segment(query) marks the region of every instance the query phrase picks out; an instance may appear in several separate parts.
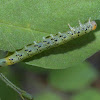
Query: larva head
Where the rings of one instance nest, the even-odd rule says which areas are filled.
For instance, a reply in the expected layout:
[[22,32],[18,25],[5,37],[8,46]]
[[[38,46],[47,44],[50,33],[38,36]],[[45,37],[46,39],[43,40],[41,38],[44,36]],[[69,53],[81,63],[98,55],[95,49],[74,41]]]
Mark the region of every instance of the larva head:
[[95,30],[97,26],[97,25],[95,21],[91,21],[92,26],[92,30]]

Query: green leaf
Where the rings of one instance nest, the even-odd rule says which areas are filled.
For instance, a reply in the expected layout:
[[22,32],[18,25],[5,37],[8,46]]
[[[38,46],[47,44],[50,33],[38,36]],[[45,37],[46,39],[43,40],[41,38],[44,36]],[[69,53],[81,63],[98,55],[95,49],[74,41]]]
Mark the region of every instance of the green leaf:
[[62,100],[60,96],[55,93],[47,91],[42,93],[36,97],[35,96],[35,100]]
[[66,69],[55,70],[51,71],[49,78],[49,83],[54,87],[64,91],[73,91],[81,89],[91,84],[91,82],[92,82],[96,79],[96,75],[97,75],[94,69],[93,69],[89,66],[86,64],[78,64],[78,65],[70,67]]
[[42,73],[47,73],[51,70],[40,67],[29,65],[25,64],[24,62],[20,62],[20,63],[16,65],[18,66],[24,69],[24,70],[31,71],[34,73],[39,73],[37,74]]
[[71,100],[100,100],[100,91],[99,91],[95,89],[91,89],[93,88],[90,89],[85,91],[74,96],[73,96]]
[[[69,23],[73,26],[78,26],[78,20],[80,20],[83,22],[87,21],[90,17],[94,20],[99,20],[100,18],[100,9],[99,0],[94,0],[96,1],[90,0],[79,0],[81,1],[75,0],[48,0],[3,0],[1,1],[0,2],[0,48],[1,50],[10,51],[14,51],[22,48],[26,45],[31,43],[34,41],[41,41],[43,36],[47,36],[52,33],[53,34],[55,34],[60,31],[60,32],[64,32],[68,30],[67,24]],[[94,53],[99,50],[99,44],[100,38],[99,31],[95,32],[91,32],[91,33],[80,38],[72,41],[62,46],[52,49],[40,54],[33,57],[30,62],[27,62],[27,64],[33,65],[45,68],[53,68],[57,69],[70,67],[70,65],[84,61],[86,58],[90,56]]]

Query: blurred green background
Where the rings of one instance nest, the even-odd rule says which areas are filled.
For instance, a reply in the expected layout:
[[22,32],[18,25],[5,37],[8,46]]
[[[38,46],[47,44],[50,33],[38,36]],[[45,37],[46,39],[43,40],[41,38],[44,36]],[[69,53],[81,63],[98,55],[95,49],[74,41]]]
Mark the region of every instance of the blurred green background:
[[[98,0],[41,0],[0,0],[0,54],[0,58],[4,58],[7,54],[6,50],[10,53],[22,48],[26,45],[32,43],[35,41],[41,41],[42,37],[47,36],[50,34],[55,34],[59,32],[64,32],[69,30],[67,25],[69,22],[72,27],[80,26],[78,24],[79,19],[83,23],[87,22],[90,16],[92,20],[95,20],[98,26],[96,30],[77,39],[71,41],[61,46],[45,51],[44,52],[24,61],[9,67],[2,67],[0,71],[11,81],[17,86],[33,95],[34,100],[85,100],[100,100],[100,51],[99,53],[100,47],[100,1]],[[21,100],[20,96],[3,82],[0,79],[0,100]]]

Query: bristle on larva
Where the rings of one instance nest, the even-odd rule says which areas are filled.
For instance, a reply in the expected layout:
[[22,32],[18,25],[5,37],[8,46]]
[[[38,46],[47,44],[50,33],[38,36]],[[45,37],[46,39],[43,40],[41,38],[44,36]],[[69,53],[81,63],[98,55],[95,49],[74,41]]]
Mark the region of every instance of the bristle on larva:
[[21,61],[25,59],[35,55],[42,52],[43,51],[49,49],[53,47],[55,47],[59,45],[63,44],[73,39],[74,38],[75,38],[79,37],[96,29],[97,25],[95,21],[90,21],[90,18],[89,21],[87,23],[83,24],[79,21],[79,27],[74,28],[69,25],[71,24],[68,24],[68,25],[70,29],[70,31],[62,33],[61,32],[57,32],[59,33],[54,35],[52,34],[49,35],[51,36],[43,37],[43,40],[40,42],[38,42],[34,41],[34,43],[30,45],[25,46],[22,50],[17,51],[11,55],[5,58],[1,59],[0,60],[0,66],[2,66],[11,65]]

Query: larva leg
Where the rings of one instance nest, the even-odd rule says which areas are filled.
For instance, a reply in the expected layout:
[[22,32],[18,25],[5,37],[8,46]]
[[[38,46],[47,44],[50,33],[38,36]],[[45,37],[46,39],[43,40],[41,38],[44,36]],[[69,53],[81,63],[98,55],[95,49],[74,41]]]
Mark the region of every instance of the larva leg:
[[53,38],[55,37],[51,34],[49,35]]
[[37,44],[35,40],[33,43],[36,44]]
[[45,37],[43,37],[43,40],[45,40]]
[[74,28],[69,25],[71,24],[68,24],[69,27],[71,31],[75,31],[75,29]]
[[79,19],[79,24],[81,28],[82,26],[82,24]]
[[59,35],[61,35],[61,32],[58,32]]
[[91,16],[88,21],[90,24],[91,22]]
[[23,100],[26,100],[24,98],[28,99],[29,100],[33,100],[33,97],[29,94],[26,92],[22,90],[16,86],[11,82],[1,73],[0,72],[0,77],[3,82],[4,82],[15,91],[20,95]]

